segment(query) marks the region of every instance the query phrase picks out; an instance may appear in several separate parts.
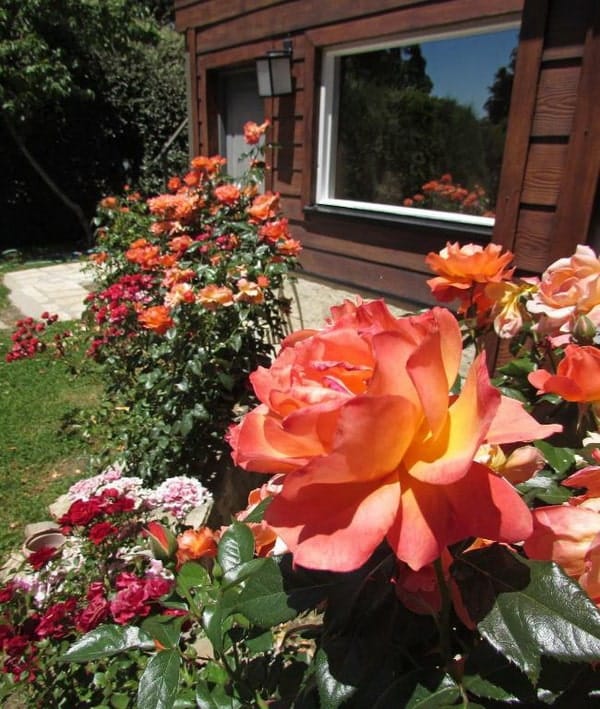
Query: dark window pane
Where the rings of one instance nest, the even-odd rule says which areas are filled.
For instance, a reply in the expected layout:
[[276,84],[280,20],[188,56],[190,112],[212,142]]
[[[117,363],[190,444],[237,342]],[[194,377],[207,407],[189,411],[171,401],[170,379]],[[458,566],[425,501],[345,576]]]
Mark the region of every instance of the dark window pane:
[[493,217],[504,143],[518,37],[516,28],[466,37],[450,38],[339,57],[339,96],[334,198],[431,209]]

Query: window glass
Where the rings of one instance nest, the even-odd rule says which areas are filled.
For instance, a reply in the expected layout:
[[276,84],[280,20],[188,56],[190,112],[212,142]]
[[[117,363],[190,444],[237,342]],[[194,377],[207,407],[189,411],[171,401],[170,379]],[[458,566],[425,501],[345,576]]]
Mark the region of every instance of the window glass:
[[452,36],[366,51],[344,50],[330,56],[329,86],[331,119],[321,123],[327,152],[324,161],[327,173],[320,196],[335,201],[399,207],[399,212],[446,218],[492,223],[503,151],[519,30],[512,27],[468,36]]

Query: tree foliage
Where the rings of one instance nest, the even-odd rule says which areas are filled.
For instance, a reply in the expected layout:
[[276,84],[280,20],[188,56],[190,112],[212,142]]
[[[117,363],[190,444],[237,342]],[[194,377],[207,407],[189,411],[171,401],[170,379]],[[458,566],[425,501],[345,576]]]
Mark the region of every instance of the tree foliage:
[[[126,0],[58,0],[52,4],[42,0],[6,0],[0,9],[0,72],[1,148],[7,169],[0,179],[8,207],[2,215],[1,233],[6,245],[19,246],[27,242],[55,240],[69,241],[82,237],[81,229],[65,206],[67,200],[79,206],[89,219],[96,203],[103,194],[143,178],[152,184],[165,166],[152,161],[186,115],[182,39],[165,23],[168,18],[166,3],[155,0],[131,3]],[[185,155],[185,130],[175,147],[180,159]],[[56,193],[62,193],[68,200],[56,199]],[[48,190],[49,180],[58,188]],[[46,173],[46,180],[34,162]]]

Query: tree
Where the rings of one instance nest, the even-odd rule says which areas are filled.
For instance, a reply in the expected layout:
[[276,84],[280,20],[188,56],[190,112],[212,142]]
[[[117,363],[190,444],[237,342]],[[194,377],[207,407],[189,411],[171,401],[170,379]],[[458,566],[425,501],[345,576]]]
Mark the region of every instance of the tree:
[[[0,9],[0,100],[2,153],[9,168],[0,178],[9,206],[1,216],[3,223],[0,238],[18,238],[19,242],[36,240],[41,225],[46,235],[53,230],[65,240],[74,240],[81,231],[89,232],[89,218],[101,193],[121,187],[125,180],[137,179],[145,158],[145,131],[150,123],[162,125],[154,134],[154,141],[163,144],[177,127],[161,117],[185,112],[185,90],[181,41],[169,27],[161,28],[156,17],[168,19],[166,3],[162,0],[131,1],[119,0],[4,0]],[[144,110],[134,111],[133,106],[147,108],[152,87],[161,87],[165,82],[180,87],[167,102],[153,104],[159,120],[139,119]],[[130,82],[126,74],[140,62],[146,69]],[[163,51],[157,49],[166,43],[169,47]]]

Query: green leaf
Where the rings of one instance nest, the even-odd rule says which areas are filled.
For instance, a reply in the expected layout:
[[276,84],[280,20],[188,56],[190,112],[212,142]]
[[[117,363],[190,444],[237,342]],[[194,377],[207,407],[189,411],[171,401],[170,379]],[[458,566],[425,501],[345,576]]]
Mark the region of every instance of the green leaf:
[[240,709],[243,705],[237,698],[228,696],[222,685],[217,685],[211,692],[205,682],[198,682],[196,689],[196,700],[198,709]]
[[223,612],[222,606],[217,604],[204,608],[202,615],[202,624],[206,634],[212,645],[215,651],[220,655],[223,651],[223,637],[224,631],[222,626],[225,616]]
[[535,365],[528,356],[527,358],[514,359],[499,368],[498,371],[507,376],[524,377],[535,369]]
[[234,596],[230,592],[224,593],[223,604],[231,604],[231,612],[239,612],[254,624],[264,628],[273,626],[295,617],[296,611],[288,604],[288,597],[283,587],[283,582],[280,570],[275,561],[269,558],[265,560],[259,571],[247,579],[241,593]]
[[264,519],[264,515],[269,506],[272,502],[273,498],[269,496],[264,499],[259,503],[256,506],[243,520],[244,523],[260,523]]
[[319,696],[321,709],[337,709],[356,692],[356,687],[344,684],[337,680],[331,673],[326,653],[321,649],[319,649],[314,659],[315,669],[315,674]]
[[234,522],[225,533],[220,540],[218,548],[218,561],[224,572],[226,573],[243,563],[254,558],[254,538],[251,531],[248,526],[238,522]]
[[144,709],[171,709],[174,705],[178,689],[180,669],[180,656],[178,650],[163,650],[151,657],[140,679],[137,698],[138,706]]
[[408,702],[405,705],[405,709],[439,709],[455,705],[456,701],[460,696],[460,692],[458,687],[453,679],[448,674],[444,674],[438,684],[433,687],[424,684],[418,683]]
[[264,566],[267,561],[267,558],[254,558],[237,566],[223,574],[223,583],[222,587],[224,591],[230,586],[240,583],[259,571]]
[[563,447],[556,447],[545,441],[536,441],[535,446],[539,449],[550,466],[558,473],[562,475],[566,474],[576,463],[575,453],[572,449]]
[[452,566],[452,573],[459,587],[469,615],[477,622],[480,633],[499,652],[521,668],[535,684],[539,675],[542,654],[564,661],[597,661],[600,656],[600,613],[578,584],[568,577],[555,563],[524,560],[497,545],[491,548],[467,553]]
[[151,637],[137,627],[128,626],[102,625],[86,634],[77,641],[58,659],[62,662],[87,662],[117,654],[126,650],[137,648],[144,650],[154,649],[154,643]]
[[211,585],[210,575],[206,569],[196,562],[191,561],[183,564],[177,573],[176,586],[177,593],[182,596],[187,596],[192,589],[198,587],[205,588]]
[[274,641],[272,629],[270,629],[265,632],[255,637],[246,640],[245,644],[252,655],[263,653],[270,651],[273,647]]
[[142,629],[150,635],[154,640],[159,642],[163,647],[172,649],[177,647],[181,634],[181,627],[183,623],[188,618],[185,616],[174,617],[168,616],[152,616],[145,618],[141,625]]

